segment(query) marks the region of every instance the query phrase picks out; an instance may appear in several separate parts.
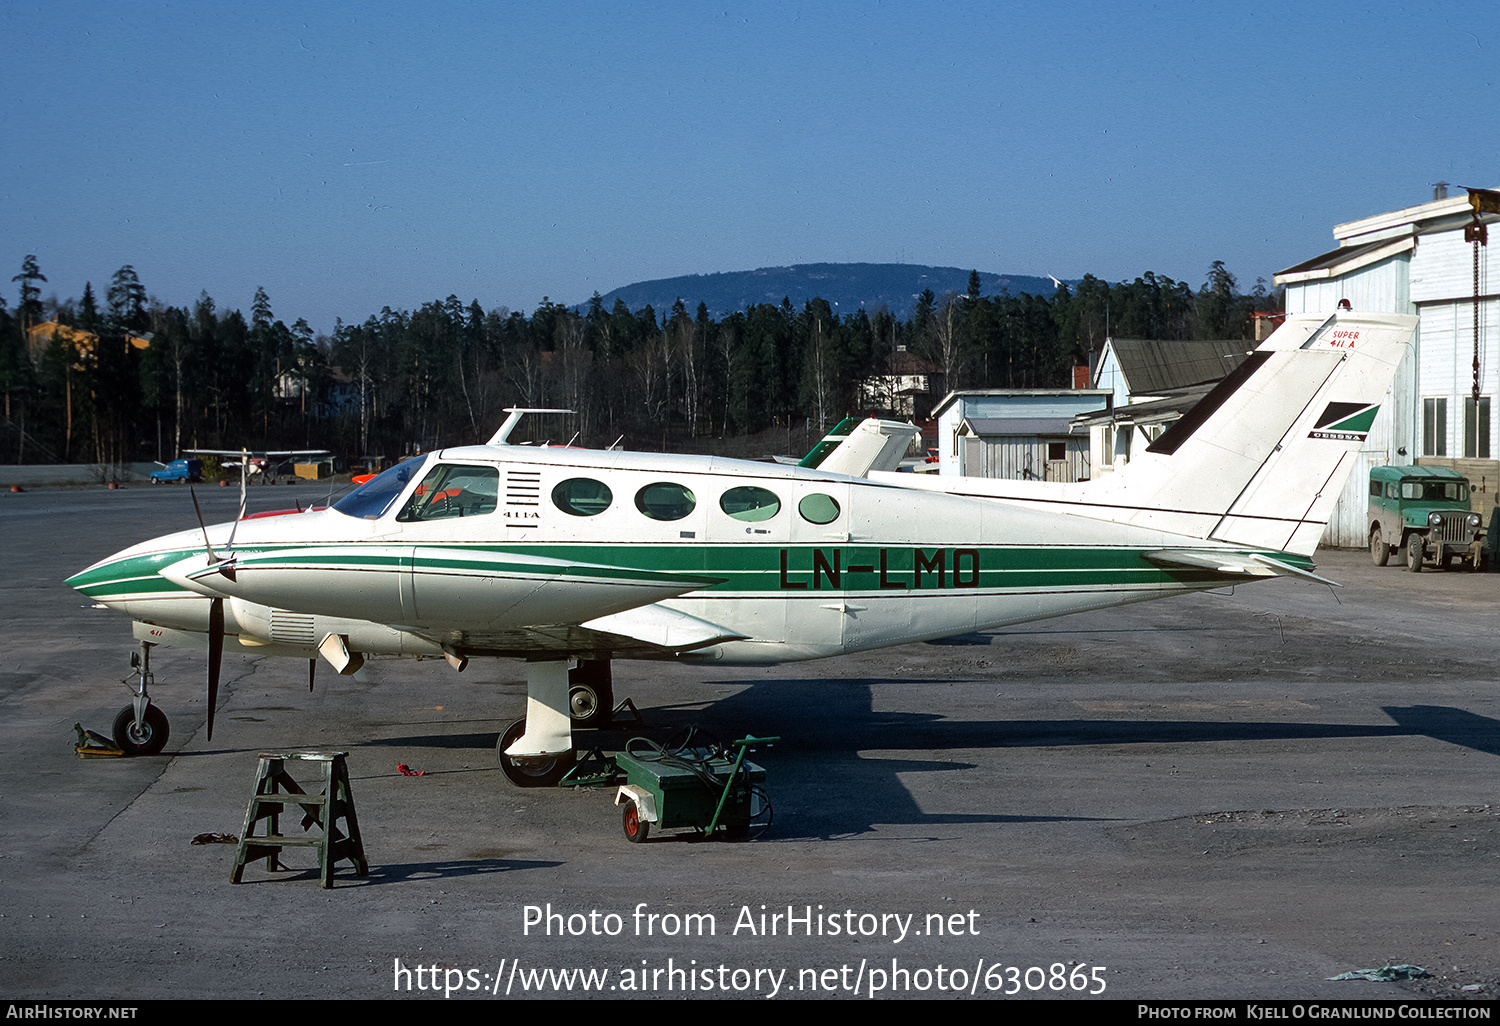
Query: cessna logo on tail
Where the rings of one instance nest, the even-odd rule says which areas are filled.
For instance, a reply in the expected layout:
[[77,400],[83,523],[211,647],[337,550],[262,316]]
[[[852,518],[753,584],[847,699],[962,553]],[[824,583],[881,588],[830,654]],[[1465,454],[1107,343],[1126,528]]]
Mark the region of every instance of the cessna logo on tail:
[[1365,441],[1378,409],[1378,404],[1366,404],[1330,402],[1310,433],[1309,438]]

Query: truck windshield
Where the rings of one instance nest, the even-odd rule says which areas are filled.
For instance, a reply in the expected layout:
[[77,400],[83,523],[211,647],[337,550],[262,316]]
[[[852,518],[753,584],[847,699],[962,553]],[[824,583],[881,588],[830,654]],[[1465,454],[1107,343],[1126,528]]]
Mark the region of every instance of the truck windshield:
[[351,517],[375,520],[384,514],[420,468],[424,457],[414,457],[388,469],[365,483],[333,505],[333,509]]

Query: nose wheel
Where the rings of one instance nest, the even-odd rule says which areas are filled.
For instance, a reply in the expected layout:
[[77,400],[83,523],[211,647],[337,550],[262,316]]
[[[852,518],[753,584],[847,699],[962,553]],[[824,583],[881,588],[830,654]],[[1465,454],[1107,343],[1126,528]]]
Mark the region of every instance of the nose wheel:
[[169,721],[163,712],[155,705],[147,705],[142,722],[137,723],[136,709],[133,703],[121,710],[114,721],[112,735],[117,747],[127,756],[147,756],[159,754],[164,748],[169,738]]
[[154,678],[150,669],[150,651],[153,645],[142,641],[140,653],[132,653],[131,662],[132,670],[139,684],[134,690],[134,701],[119,712],[113,724],[112,736],[117,746],[125,756],[148,756],[161,753],[170,737],[168,719],[160,709],[150,703],[148,689]]

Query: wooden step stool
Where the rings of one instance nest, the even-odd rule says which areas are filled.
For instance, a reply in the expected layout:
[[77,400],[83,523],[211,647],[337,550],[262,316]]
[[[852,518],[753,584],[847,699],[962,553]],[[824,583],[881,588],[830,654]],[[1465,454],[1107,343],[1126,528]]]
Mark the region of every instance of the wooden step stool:
[[[278,857],[283,847],[316,847],[323,888],[331,888],[333,871],[339,860],[349,859],[361,879],[368,875],[368,865],[362,845],[343,752],[261,753],[254,794],[250,800],[230,882],[239,884],[246,863],[265,857],[268,872],[280,869]],[[310,795],[287,773],[287,762],[306,762],[321,765],[323,792]],[[281,836],[277,822],[286,805],[299,805],[304,813],[301,825],[304,832],[315,826],[321,831],[310,837]],[[260,837],[252,836],[256,824],[269,818],[269,831]],[[337,824],[341,817],[345,821],[342,831]]]

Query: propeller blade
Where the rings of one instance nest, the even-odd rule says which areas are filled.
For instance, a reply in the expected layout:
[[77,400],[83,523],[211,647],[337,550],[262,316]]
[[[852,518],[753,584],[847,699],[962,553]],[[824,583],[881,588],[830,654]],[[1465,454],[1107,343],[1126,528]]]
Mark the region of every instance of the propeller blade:
[[215,563],[219,562],[219,558],[214,552],[209,541],[204,520],[202,516],[201,510],[194,490],[189,486],[190,494],[205,542],[205,548],[211,563]]
[[207,684],[208,695],[207,736],[211,741],[217,699],[224,640],[224,614],[222,598],[211,599],[209,616]]

